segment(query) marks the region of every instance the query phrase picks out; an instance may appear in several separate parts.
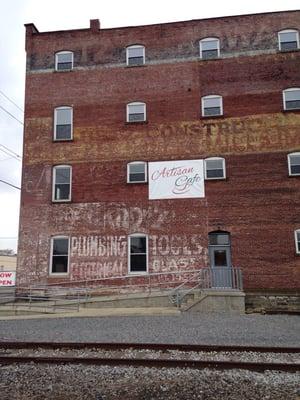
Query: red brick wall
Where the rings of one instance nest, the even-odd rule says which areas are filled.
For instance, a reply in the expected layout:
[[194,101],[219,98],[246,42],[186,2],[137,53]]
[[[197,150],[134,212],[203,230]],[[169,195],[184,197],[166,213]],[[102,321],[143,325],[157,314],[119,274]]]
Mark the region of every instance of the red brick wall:
[[[127,235],[138,232],[149,234],[149,272],[191,269],[208,266],[208,232],[220,229],[231,232],[233,265],[242,267],[246,289],[264,288],[289,289],[299,287],[299,257],[295,255],[294,230],[300,228],[299,205],[300,178],[288,178],[287,153],[300,150],[300,112],[283,112],[282,90],[289,87],[300,87],[299,66],[300,52],[277,53],[277,32],[281,29],[299,27],[299,12],[289,12],[140,27],[103,30],[92,34],[90,30],[35,34],[27,40],[28,61],[27,65],[24,162],[18,271],[20,282],[53,280],[48,275],[51,236],[61,234],[72,236],[71,278],[114,276],[127,274]],[[210,156],[221,156],[226,159],[227,179],[223,181],[205,181],[205,199],[148,201],[148,184],[126,184],[126,164],[135,160],[160,160],[205,158]],[[69,164],[73,169],[71,204],[51,204],[52,165]],[[74,106],[74,141],[53,143],[53,108],[62,105]],[[222,54],[228,58],[210,61],[197,60],[199,37],[220,36]],[[200,118],[200,98],[209,94],[223,95],[224,116],[219,118]],[[124,65],[126,45],[142,42],[146,47],[146,66],[129,68]],[[147,124],[126,124],[126,103],[140,100],[147,104]],[[54,52],[65,49],[75,51],[75,69],[71,72],[53,72]],[[95,255],[89,247],[94,239],[101,250]]]

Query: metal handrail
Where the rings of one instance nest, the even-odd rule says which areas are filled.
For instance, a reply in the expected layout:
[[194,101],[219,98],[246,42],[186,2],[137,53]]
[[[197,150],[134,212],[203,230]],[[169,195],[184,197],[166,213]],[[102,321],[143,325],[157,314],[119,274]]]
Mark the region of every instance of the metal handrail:
[[172,303],[176,304],[177,308],[180,308],[185,297],[186,297],[193,291],[198,288],[201,289],[220,289],[241,290],[243,289],[242,278],[242,272],[239,268],[235,268],[202,268],[199,272],[199,277],[196,285],[191,288],[190,287],[186,290],[184,290],[185,285],[190,285],[196,281],[192,279],[186,281],[181,284],[170,293],[169,297]]
[[[142,275],[129,275],[113,277],[100,278],[88,280],[66,281],[54,284],[42,285],[40,284],[27,287],[18,287],[18,293],[26,293],[30,300],[34,299],[39,292],[44,292],[44,297],[50,300],[53,295],[67,298],[71,296],[77,296],[79,298],[84,295],[86,302],[92,294],[104,295],[116,291],[120,294],[121,292],[130,293],[141,291],[145,292],[148,288],[149,293],[154,290],[160,290],[164,287],[169,293],[170,301],[180,307],[185,297],[197,288],[202,289],[222,288],[215,285],[218,279],[225,277],[230,284],[230,289],[235,289],[242,290],[242,276],[239,268],[233,268],[229,269],[221,268],[202,268],[198,269],[164,272],[153,273]],[[65,286],[76,282],[77,286]],[[85,287],[78,287],[78,283],[83,283]],[[167,276],[171,276],[171,279],[161,279]],[[120,284],[125,280],[127,281],[125,285]],[[90,287],[87,286],[87,282],[91,283]],[[114,285],[110,285],[111,281]],[[171,287],[177,285],[175,288]],[[185,278],[189,275],[188,279]]]
[[132,274],[116,276],[100,278],[93,278],[77,280],[71,280],[59,281],[55,283],[51,283],[45,286],[69,285],[75,284],[84,284],[102,281],[109,281],[113,280],[114,281],[128,279],[137,279],[135,278],[144,279],[148,279],[152,277],[171,275],[181,275],[198,272],[202,269],[195,270],[197,269],[193,269],[191,270],[183,270],[164,272],[154,272],[142,275],[140,274]]
[[[60,304],[60,302],[63,300],[59,298],[51,298],[50,300],[43,297],[39,297],[29,298],[26,296],[20,296],[16,297],[8,296],[4,299],[7,299],[7,303],[1,304],[1,308],[12,308],[15,312],[19,308],[26,308],[31,311],[32,307],[36,308],[42,308],[48,310],[52,310],[54,313],[57,309],[66,310],[74,310],[79,311],[80,299],[76,298],[71,300],[66,300],[69,302]],[[19,303],[15,300],[25,300],[27,303]]]

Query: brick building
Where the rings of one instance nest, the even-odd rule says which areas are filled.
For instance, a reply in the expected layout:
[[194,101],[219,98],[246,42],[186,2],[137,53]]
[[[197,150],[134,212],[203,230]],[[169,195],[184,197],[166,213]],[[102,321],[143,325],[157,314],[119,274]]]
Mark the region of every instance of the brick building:
[[[27,58],[24,149],[18,267],[18,284],[56,282],[198,269],[204,267],[237,267],[242,268],[245,292],[286,293],[295,294],[299,288],[300,274],[300,55],[299,47],[300,11],[289,11],[100,30],[99,20],[91,20],[89,29],[49,32],[41,32],[32,24],[26,24],[26,44]],[[204,198],[148,198],[148,162],[181,161],[168,170],[162,165],[161,174],[166,176],[176,170],[183,176],[190,160],[204,160]]]

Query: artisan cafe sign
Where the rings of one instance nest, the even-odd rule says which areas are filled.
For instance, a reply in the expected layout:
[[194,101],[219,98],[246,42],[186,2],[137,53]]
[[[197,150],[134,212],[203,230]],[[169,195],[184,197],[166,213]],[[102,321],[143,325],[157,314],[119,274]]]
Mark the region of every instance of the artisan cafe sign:
[[149,165],[149,199],[165,199],[188,198],[201,198],[205,197],[204,190],[204,160],[182,160],[180,161],[150,162]]

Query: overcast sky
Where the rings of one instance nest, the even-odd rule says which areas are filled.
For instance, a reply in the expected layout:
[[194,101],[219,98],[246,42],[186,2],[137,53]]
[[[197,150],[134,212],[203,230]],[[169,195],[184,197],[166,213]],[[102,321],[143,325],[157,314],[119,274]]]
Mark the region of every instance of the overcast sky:
[[[83,28],[89,28],[89,19],[100,19],[102,28],[148,24],[241,14],[299,9],[299,0],[272,0],[267,1],[255,0],[250,1],[218,0],[207,2],[196,0],[103,0],[86,0],[82,1],[70,0],[1,0],[0,30],[0,149],[5,150],[1,145],[7,147],[21,156],[23,128],[22,124],[7,114],[2,108],[4,108],[22,123],[24,114],[18,108],[4,97],[3,92],[23,110],[24,98],[25,62],[24,40],[25,34],[24,23],[34,23],[40,31],[46,31]],[[18,230],[19,206],[19,191],[0,182],[0,249],[9,247],[16,249]],[[17,186],[21,185],[21,163],[17,160],[0,151],[0,180],[5,180]]]

